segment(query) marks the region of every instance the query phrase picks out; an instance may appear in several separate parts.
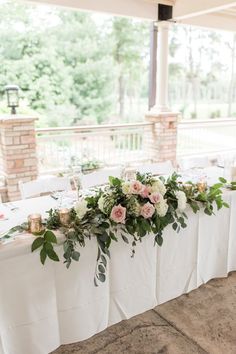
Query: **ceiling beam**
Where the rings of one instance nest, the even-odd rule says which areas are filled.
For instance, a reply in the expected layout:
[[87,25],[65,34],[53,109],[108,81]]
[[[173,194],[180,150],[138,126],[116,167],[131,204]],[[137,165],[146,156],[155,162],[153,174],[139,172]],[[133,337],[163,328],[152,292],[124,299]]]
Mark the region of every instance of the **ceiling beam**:
[[176,5],[175,4],[176,0],[143,0],[150,3],[151,1],[151,3],[160,4],[172,6]]
[[81,10],[99,12],[128,17],[140,18],[141,19],[155,21],[157,18],[157,2],[138,0],[121,0],[117,1],[107,0],[49,0],[30,0],[31,3],[41,3],[45,4],[54,5]]
[[236,21],[234,16],[225,15],[222,13],[215,13],[213,14],[209,14],[190,18],[179,21],[177,22],[180,23],[187,24],[195,26],[204,27],[210,29],[208,28],[213,28],[219,30],[223,30],[236,32]]
[[220,11],[231,7],[236,6],[236,1],[228,0],[177,0],[173,10],[173,18],[176,20],[181,20],[193,17],[207,14]]

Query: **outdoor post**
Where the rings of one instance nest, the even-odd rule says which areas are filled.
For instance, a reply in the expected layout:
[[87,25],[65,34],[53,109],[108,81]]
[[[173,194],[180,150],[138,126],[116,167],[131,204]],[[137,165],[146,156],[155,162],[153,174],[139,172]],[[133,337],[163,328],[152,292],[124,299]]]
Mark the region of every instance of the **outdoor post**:
[[7,115],[5,116],[0,116],[0,145],[1,143],[0,166],[1,174],[5,177],[8,199],[12,201],[20,199],[20,194],[18,185],[19,181],[26,182],[36,178],[38,173],[36,149],[35,122],[37,118],[24,116],[12,115]]
[[170,23],[167,21],[162,21],[157,24],[158,28],[157,51],[157,65],[156,88],[157,86],[156,93],[156,103],[152,110],[159,111],[169,111],[168,102],[168,67],[169,45],[168,41],[169,35],[169,29]]
[[176,164],[177,133],[177,125],[178,113],[172,112],[171,111],[168,105],[168,66],[169,44],[168,46],[169,29],[170,23],[167,21],[162,21],[157,23],[158,28],[157,51],[157,64],[156,87],[156,103],[146,115],[145,120],[153,124],[150,126],[148,134],[145,134],[145,146],[148,156],[150,156],[153,161],[160,161],[171,160],[174,165]]

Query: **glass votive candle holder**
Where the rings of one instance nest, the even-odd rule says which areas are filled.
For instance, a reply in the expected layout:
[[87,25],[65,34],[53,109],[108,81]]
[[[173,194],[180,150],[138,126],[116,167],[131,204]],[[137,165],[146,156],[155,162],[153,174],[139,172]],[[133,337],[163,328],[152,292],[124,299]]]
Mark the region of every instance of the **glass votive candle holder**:
[[34,213],[36,214],[31,214],[28,216],[28,220],[29,230],[31,233],[39,233],[42,229],[42,219],[41,214]]
[[193,189],[193,185],[191,184],[185,183],[183,186],[183,187],[185,191],[185,192],[190,193],[191,193]]
[[59,215],[60,223],[65,226],[67,226],[70,222],[70,210],[67,208],[63,208],[65,209],[60,209],[59,211]]
[[204,193],[206,191],[207,187],[207,183],[205,182],[198,182],[197,184],[197,188],[200,193]]
[[126,169],[125,176],[125,180],[127,181],[131,181],[136,179],[136,170],[134,169]]

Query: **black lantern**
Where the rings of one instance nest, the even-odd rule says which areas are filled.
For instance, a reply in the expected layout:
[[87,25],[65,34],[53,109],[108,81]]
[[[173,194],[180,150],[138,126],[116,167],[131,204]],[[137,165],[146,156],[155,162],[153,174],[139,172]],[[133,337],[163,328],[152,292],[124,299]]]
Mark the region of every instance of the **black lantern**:
[[11,114],[16,114],[16,107],[20,106],[19,105],[19,87],[16,85],[7,85],[5,88],[7,95],[7,99],[8,107],[12,108],[11,109]]

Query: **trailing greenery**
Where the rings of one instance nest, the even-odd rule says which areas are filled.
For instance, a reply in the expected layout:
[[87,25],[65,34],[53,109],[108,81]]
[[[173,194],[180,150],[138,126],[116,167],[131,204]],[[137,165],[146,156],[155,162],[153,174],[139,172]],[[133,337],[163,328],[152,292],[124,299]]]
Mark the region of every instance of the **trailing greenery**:
[[[179,175],[175,173],[166,180],[162,177],[158,178],[148,174],[137,174],[136,179],[132,181],[127,181],[113,177],[109,177],[109,183],[104,189],[96,188],[93,195],[82,197],[70,211],[70,217],[67,225],[61,223],[59,211],[51,209],[44,223],[44,227],[41,233],[37,234],[32,246],[32,252],[40,249],[40,259],[43,265],[47,258],[58,262],[59,258],[56,252],[57,239],[56,234],[65,235],[62,244],[64,252],[63,257],[67,269],[73,261],[80,261],[80,248],[85,247],[86,241],[96,238],[98,250],[94,281],[95,285],[106,280],[106,271],[112,242],[116,242],[120,239],[131,246],[131,257],[135,255],[135,246],[145,237],[153,237],[155,244],[161,246],[163,242],[163,232],[167,226],[171,225],[174,231],[178,232],[183,228],[187,228],[187,218],[186,209],[190,207],[195,214],[202,209],[207,215],[211,215],[223,207],[229,207],[222,197],[222,188],[228,184],[222,177],[217,184],[202,189],[196,184],[189,182],[185,184],[179,182]],[[13,232],[26,230],[28,225],[24,224],[8,231],[8,238]],[[236,187],[233,181],[231,186]]]
[[59,229],[65,235],[64,248],[64,261],[68,268],[73,260],[78,261],[80,256],[78,246],[84,247],[86,240],[96,236],[98,247],[97,263],[94,280],[96,286],[98,281],[105,282],[107,261],[110,256],[110,244],[121,238],[125,243],[129,243],[128,235],[132,235],[132,256],[134,255],[137,242],[141,242],[143,237],[154,234],[154,242],[161,246],[163,242],[163,231],[170,223],[176,232],[187,226],[187,216],[185,211],[188,204],[196,214],[202,208],[207,215],[214,214],[214,203],[218,210],[228,206],[222,199],[223,180],[200,193],[196,184],[191,183],[190,188],[178,182],[178,175],[174,174],[166,180],[162,178],[158,179],[149,174],[144,175],[138,174],[135,181],[127,182],[118,178],[110,177],[109,185],[103,190],[99,189],[92,195],[80,200],[70,214],[70,223],[66,226],[61,226],[58,210],[50,210],[46,225],[47,231],[36,239],[32,246],[32,251],[41,247],[41,260],[43,264],[47,256],[52,259],[57,260],[52,250],[56,240],[48,229],[54,230]]

